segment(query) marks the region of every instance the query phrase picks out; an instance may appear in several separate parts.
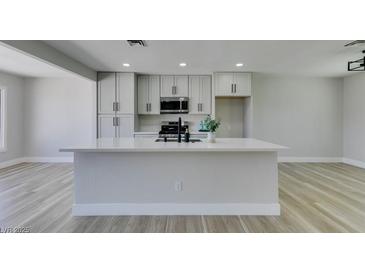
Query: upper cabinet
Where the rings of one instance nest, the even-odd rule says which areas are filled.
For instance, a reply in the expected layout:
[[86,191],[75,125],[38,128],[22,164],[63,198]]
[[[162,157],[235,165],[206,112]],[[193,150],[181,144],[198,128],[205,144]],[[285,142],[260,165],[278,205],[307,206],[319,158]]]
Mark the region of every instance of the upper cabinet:
[[160,76],[156,75],[139,75],[138,78],[138,114],[160,114]]
[[215,96],[251,96],[251,73],[231,72],[220,72],[214,74],[215,82]]
[[117,73],[116,76],[116,96],[118,106],[117,107],[117,114],[133,114],[134,112],[134,108],[135,86],[135,77],[134,73]]
[[109,114],[115,112],[116,94],[116,86],[115,73],[99,73],[98,76],[98,112],[100,113]]
[[188,87],[189,87],[188,80],[188,76],[178,76],[168,75],[164,75],[162,76],[161,77],[161,97],[188,97],[189,90]]
[[211,114],[211,76],[189,76],[189,114]]
[[103,72],[98,74],[98,113],[101,114],[133,114],[134,112],[135,77],[134,73],[115,73]]

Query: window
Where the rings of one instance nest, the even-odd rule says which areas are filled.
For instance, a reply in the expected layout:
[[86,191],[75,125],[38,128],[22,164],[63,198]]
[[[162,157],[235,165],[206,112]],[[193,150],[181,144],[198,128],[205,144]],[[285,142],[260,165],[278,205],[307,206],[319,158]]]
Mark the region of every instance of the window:
[[0,88],[0,152],[2,152],[6,151],[6,90],[2,88]]

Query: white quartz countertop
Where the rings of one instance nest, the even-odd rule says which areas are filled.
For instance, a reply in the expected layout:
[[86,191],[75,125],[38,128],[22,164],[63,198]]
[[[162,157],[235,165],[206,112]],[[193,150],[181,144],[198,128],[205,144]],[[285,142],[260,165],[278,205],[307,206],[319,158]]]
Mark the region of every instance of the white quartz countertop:
[[255,139],[243,138],[217,138],[215,143],[207,143],[205,139],[201,142],[192,143],[162,142],[155,142],[155,138],[104,138],[102,139],[98,139],[91,143],[66,147],[59,150],[62,152],[231,152],[258,151],[256,152],[265,151],[277,151],[288,148],[286,147]]

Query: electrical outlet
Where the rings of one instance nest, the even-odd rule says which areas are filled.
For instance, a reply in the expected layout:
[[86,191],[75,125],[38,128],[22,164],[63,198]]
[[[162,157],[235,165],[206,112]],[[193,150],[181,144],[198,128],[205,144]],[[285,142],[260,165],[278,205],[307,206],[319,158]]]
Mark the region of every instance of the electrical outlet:
[[181,181],[176,181],[175,184],[175,191],[177,192],[181,192],[183,187],[183,182]]

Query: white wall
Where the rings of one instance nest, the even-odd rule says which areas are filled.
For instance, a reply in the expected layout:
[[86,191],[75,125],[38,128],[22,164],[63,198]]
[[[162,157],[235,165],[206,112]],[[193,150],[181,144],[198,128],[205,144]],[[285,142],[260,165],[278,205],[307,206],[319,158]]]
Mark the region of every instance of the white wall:
[[343,111],[344,115],[343,130],[343,135],[344,137],[343,142],[344,158],[346,158],[357,161],[365,162],[365,73],[359,73],[344,79],[344,91],[343,95],[344,107]]
[[25,139],[25,157],[61,157],[72,156],[72,154],[62,153],[58,152],[59,148],[74,144],[81,144],[92,140],[96,135],[96,83],[91,81],[77,78],[30,78],[25,80],[26,91],[25,100],[25,115],[24,115],[26,138]]
[[0,87],[7,89],[7,130],[6,134],[7,144],[7,150],[4,152],[0,152],[0,162],[10,161],[23,156],[24,149],[23,142],[23,134],[24,136],[23,127],[23,110],[24,83],[24,79],[20,77],[0,72]]
[[253,133],[254,137],[260,139],[290,147],[290,149],[280,154],[280,156],[303,157],[342,157],[342,98],[343,80],[334,78],[313,78],[273,75],[269,75],[258,73],[254,73],[253,78]]

